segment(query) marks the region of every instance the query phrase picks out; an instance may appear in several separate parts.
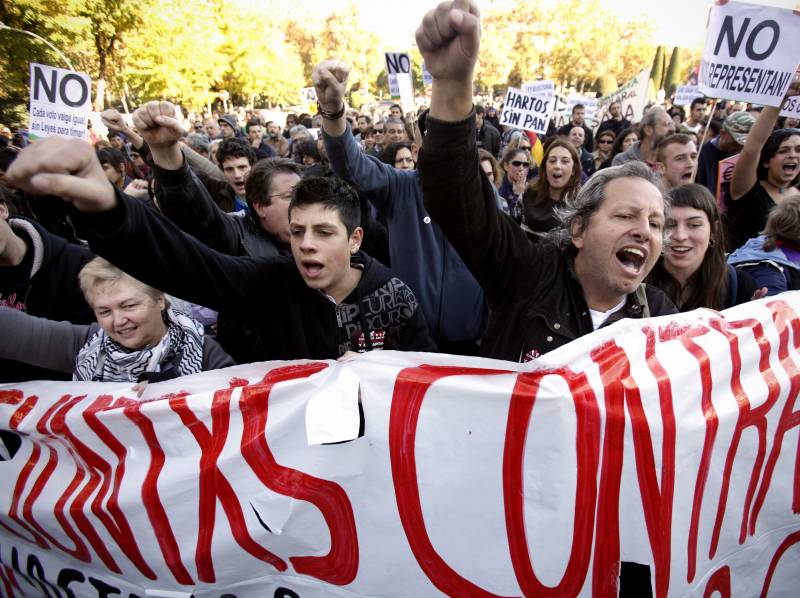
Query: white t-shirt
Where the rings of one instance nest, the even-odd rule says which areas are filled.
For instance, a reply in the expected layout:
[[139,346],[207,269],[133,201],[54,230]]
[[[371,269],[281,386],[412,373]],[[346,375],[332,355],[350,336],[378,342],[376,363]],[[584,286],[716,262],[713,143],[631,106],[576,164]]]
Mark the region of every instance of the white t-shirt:
[[607,320],[609,316],[623,308],[628,297],[623,297],[623,299],[616,305],[604,312],[590,309],[589,310],[594,330],[596,330]]

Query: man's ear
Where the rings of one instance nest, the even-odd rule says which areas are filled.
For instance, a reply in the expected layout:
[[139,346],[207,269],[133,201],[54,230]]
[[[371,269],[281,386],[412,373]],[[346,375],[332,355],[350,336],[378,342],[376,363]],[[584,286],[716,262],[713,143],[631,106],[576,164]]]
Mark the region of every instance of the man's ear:
[[360,227],[356,227],[353,232],[350,236],[350,251],[351,255],[355,254],[359,249],[363,240],[363,229]]
[[576,221],[573,221],[570,226],[570,235],[573,245],[578,249],[582,249],[584,244],[583,234],[584,230],[580,223]]
[[260,218],[265,216],[266,211],[269,206],[262,202],[256,201],[252,202],[253,209]]
[[0,217],[4,220],[8,220],[9,216],[9,210],[6,204],[4,203],[0,203]]
[[656,162],[654,167],[656,172],[661,175],[664,175],[666,170],[666,165],[660,162]]

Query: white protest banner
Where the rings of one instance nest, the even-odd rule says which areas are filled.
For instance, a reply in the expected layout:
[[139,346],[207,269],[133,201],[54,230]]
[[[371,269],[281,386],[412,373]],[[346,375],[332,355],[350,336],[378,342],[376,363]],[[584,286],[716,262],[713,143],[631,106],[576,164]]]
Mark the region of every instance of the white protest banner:
[[673,103],[674,106],[690,106],[692,101],[696,98],[700,97],[700,98],[704,97],[704,94],[698,90],[698,86],[694,85],[683,85],[677,87],[674,98]]
[[718,207],[721,213],[727,212],[727,204],[726,200],[729,195],[730,184],[735,166],[738,161],[741,154],[734,154],[736,155],[723,159],[718,162],[718,171],[716,197]]
[[553,97],[529,94],[515,88],[509,87],[507,91],[499,121],[499,125],[507,125],[545,135],[555,102]]
[[622,117],[632,122],[638,122],[642,118],[647,101],[647,93],[650,69],[645,69],[613,93],[598,100],[597,111],[591,127],[596,131],[600,124],[610,118],[609,108],[613,102],[621,103]]
[[[616,596],[620,561],[649,567],[654,596],[796,596],[800,567],[800,491],[798,453],[800,366],[800,293],[786,293],[718,313],[705,310],[646,320],[624,319],[527,364],[445,355],[376,351],[349,362],[275,362],[245,365],[148,386],[144,400],[136,400],[128,384],[39,382],[0,386],[0,428],[20,441],[11,458],[0,463],[0,590],[6,596],[192,596],[197,598],[503,596]],[[346,419],[357,417],[350,398],[309,416],[321,391],[351,394],[358,380],[361,429],[355,440]],[[315,437],[342,440],[332,444],[308,443],[308,421],[316,422]]]
[[780,8],[736,2],[716,3],[711,9],[700,71],[699,89],[708,96],[721,99],[743,101],[772,106],[779,106],[793,77],[800,58],[800,12]]
[[573,109],[575,105],[579,104],[584,107],[584,118],[587,125],[593,122],[596,114],[599,101],[597,98],[590,98],[582,96],[571,95],[567,98],[565,107],[557,113],[556,120],[556,126],[560,127],[565,125],[571,121]]
[[538,81],[524,83],[522,87],[523,92],[533,95],[540,95],[555,96],[555,86],[553,80],[540,80]]
[[36,139],[54,135],[82,138],[86,136],[87,117],[91,109],[91,80],[87,74],[30,62],[30,138]]
[[789,117],[797,119],[800,119],[800,96],[791,96],[793,97],[786,98],[783,104],[781,109],[780,116],[785,117]]

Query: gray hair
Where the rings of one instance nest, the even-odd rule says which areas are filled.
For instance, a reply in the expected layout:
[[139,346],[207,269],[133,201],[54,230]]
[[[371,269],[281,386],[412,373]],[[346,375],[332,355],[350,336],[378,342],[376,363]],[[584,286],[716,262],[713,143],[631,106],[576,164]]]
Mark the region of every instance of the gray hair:
[[186,136],[186,143],[190,148],[203,155],[207,156],[209,152],[209,140],[206,135],[197,133],[192,133]]
[[575,198],[564,198],[563,207],[556,208],[556,215],[562,225],[547,234],[550,239],[562,247],[569,247],[572,242],[572,230],[576,225],[578,231],[583,231],[587,228],[590,218],[599,208],[605,198],[607,185],[613,180],[621,178],[641,178],[654,185],[661,195],[664,202],[665,216],[667,215],[669,204],[663,192],[659,178],[648,165],[643,162],[636,160],[617,166],[609,167],[596,172],[580,189]]
[[384,121],[384,127],[390,124],[398,124],[402,126],[405,126],[403,121],[400,119],[396,117],[387,117]]
[[290,136],[298,134],[302,134],[308,137],[308,138],[312,138],[311,134],[307,128],[303,125],[300,124],[293,126],[289,129]]
[[639,130],[643,133],[646,126],[654,128],[657,122],[657,115],[662,112],[668,116],[667,112],[663,107],[659,106],[654,106],[649,110],[645,113],[640,123]]

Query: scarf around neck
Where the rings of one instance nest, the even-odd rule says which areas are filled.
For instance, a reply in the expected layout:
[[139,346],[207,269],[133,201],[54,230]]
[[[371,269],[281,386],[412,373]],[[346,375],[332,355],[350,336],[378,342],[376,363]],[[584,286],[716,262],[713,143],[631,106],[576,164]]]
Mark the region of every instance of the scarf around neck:
[[73,378],[76,381],[140,382],[147,373],[157,373],[170,368],[174,369],[176,377],[196,373],[202,371],[203,357],[203,326],[185,314],[170,307],[162,314],[168,331],[155,346],[137,350],[128,349],[111,339],[101,327],[78,352]]

